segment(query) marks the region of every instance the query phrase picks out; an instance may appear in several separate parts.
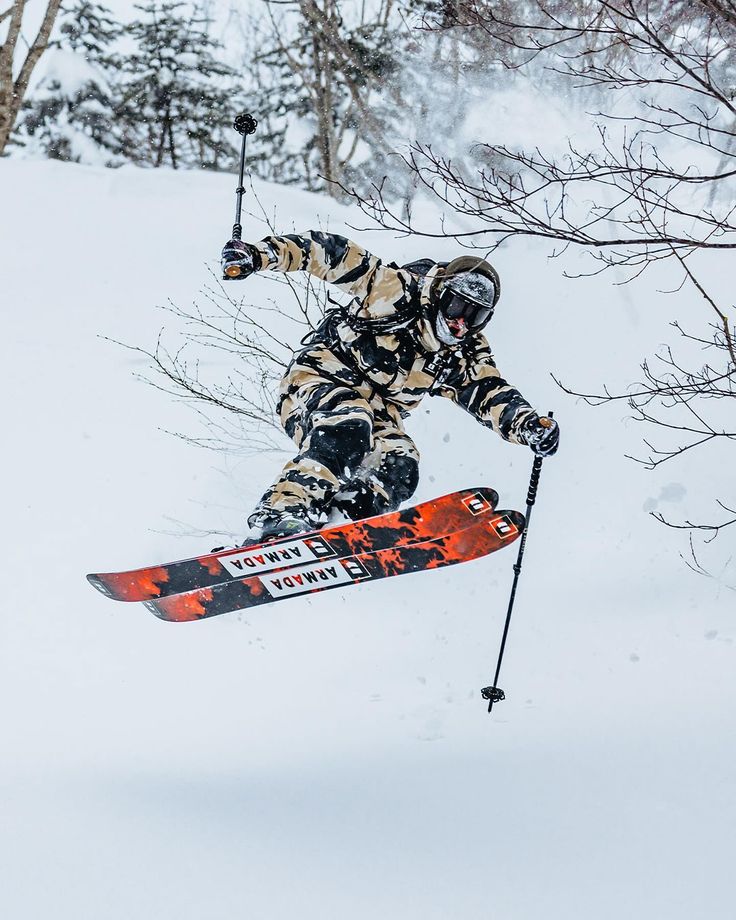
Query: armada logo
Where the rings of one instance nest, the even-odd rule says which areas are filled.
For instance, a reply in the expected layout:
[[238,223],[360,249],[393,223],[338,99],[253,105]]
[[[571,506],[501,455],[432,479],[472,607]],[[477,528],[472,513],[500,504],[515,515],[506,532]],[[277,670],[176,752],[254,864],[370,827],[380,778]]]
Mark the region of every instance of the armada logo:
[[503,539],[516,532],[516,527],[505,517],[503,517],[490,523],[496,534]]
[[328,564],[316,563],[306,566],[294,568],[262,579],[263,585],[270,595],[275,598],[309,592],[316,589],[321,589],[342,584],[348,584],[371,577],[370,574],[358,560],[349,558],[345,560],[337,560]]
[[477,516],[489,510],[492,510],[491,506],[487,499],[480,493],[474,493],[473,495],[469,496],[462,500],[463,505],[475,516]]
[[335,557],[335,552],[323,537],[311,537],[306,539],[295,540],[266,547],[261,546],[243,550],[237,553],[220,557],[219,561],[229,574],[234,577],[242,577],[267,571],[285,565]]

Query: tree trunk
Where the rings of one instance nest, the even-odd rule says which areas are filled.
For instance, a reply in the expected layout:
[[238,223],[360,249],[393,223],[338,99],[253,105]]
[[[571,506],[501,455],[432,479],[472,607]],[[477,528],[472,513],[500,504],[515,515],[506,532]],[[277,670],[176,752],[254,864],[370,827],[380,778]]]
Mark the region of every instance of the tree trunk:
[[26,93],[31,76],[39,59],[48,46],[50,34],[59,11],[61,0],[48,0],[44,17],[37,35],[18,71],[18,75],[14,78],[16,51],[21,34],[23,15],[27,0],[14,0],[12,7],[2,17],[11,16],[6,39],[0,49],[0,156],[5,151]]
[[331,133],[332,111],[329,82],[330,78],[329,69],[326,74],[324,66],[326,56],[318,36],[313,35],[313,53],[315,73],[315,106],[318,127],[316,140],[320,156],[322,175],[329,184],[334,178],[333,172],[334,164],[332,153]]
[[176,170],[178,168],[176,154],[175,142],[173,128],[173,118],[169,114],[167,121],[167,125],[169,140],[169,152],[171,160],[172,168]]
[[318,11],[320,26],[313,31],[314,85],[315,97],[314,102],[318,125],[317,143],[321,162],[321,173],[327,184],[325,191],[333,197],[339,197],[335,183],[342,181],[342,173],[338,158],[338,144],[337,133],[334,121],[335,113],[335,102],[333,89],[336,79],[336,70],[330,45],[336,41],[337,12],[330,0],[325,0],[323,9],[319,9],[313,0],[307,0],[301,8],[305,18],[312,22],[316,21],[314,10]]

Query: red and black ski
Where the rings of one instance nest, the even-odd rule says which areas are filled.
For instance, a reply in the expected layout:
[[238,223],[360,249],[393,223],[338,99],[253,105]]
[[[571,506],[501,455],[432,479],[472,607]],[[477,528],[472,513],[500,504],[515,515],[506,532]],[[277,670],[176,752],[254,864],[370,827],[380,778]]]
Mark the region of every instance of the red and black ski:
[[402,510],[294,537],[245,548],[226,550],[172,563],[116,573],[89,574],[87,578],[93,586],[110,598],[123,601],[143,601],[161,598],[240,579],[247,575],[256,575],[292,566],[331,561],[380,549],[397,548],[458,531],[492,513],[498,501],[498,495],[493,489],[482,487],[458,491]]
[[161,619],[175,622],[194,621],[246,608],[254,607],[297,596],[408,573],[439,568],[479,558],[513,543],[523,532],[524,516],[517,511],[498,511],[474,520],[466,527],[444,535],[407,544],[381,548],[342,557],[334,557],[301,565],[295,565],[184,593],[147,601],[144,605]]

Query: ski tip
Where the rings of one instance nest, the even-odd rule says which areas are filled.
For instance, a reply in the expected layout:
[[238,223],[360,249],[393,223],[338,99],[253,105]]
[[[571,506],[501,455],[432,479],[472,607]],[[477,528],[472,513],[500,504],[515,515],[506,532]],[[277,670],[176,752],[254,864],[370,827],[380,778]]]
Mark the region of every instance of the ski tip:
[[495,489],[488,487],[484,487],[483,490],[486,494],[488,499],[494,510],[497,508],[499,500],[499,495]]
[[497,507],[499,499],[499,493],[494,489],[487,486],[480,486],[478,487],[465,489],[457,493],[452,493],[444,498],[449,498],[455,496],[461,497],[463,503],[473,514],[485,513],[489,511],[493,512]]
[[505,510],[501,512],[497,511],[496,514],[501,513],[507,516],[514,524],[521,533],[526,525],[526,519],[524,514],[518,511],[512,510]]
[[495,532],[500,536],[515,539],[523,534],[526,524],[526,520],[524,514],[514,510],[504,510],[496,510],[493,518],[490,523]]

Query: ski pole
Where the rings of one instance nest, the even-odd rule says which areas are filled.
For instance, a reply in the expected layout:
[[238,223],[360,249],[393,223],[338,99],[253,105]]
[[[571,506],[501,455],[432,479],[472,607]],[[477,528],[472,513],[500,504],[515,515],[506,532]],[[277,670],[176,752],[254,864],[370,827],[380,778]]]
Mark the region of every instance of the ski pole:
[[[255,133],[257,125],[256,119],[250,113],[240,113],[234,120],[233,127],[242,137],[239,167],[239,183],[236,192],[236,206],[235,221],[230,238],[240,240],[242,236],[242,230],[241,217],[243,196],[245,192],[244,183],[245,159],[247,136]],[[225,268],[225,274],[230,278],[237,278],[242,270],[236,264]]]
[[[493,684],[480,690],[482,697],[489,702],[488,712],[491,713],[494,703],[505,700],[505,692],[497,685],[507,640],[515,597],[520,574],[532,510],[535,503],[543,460],[542,456],[537,456],[534,460],[528,489],[524,531],[521,537],[517,559],[513,569],[515,573],[497,661]],[[553,412],[549,412],[548,416],[540,419],[541,424],[545,427],[550,427],[552,423]]]

